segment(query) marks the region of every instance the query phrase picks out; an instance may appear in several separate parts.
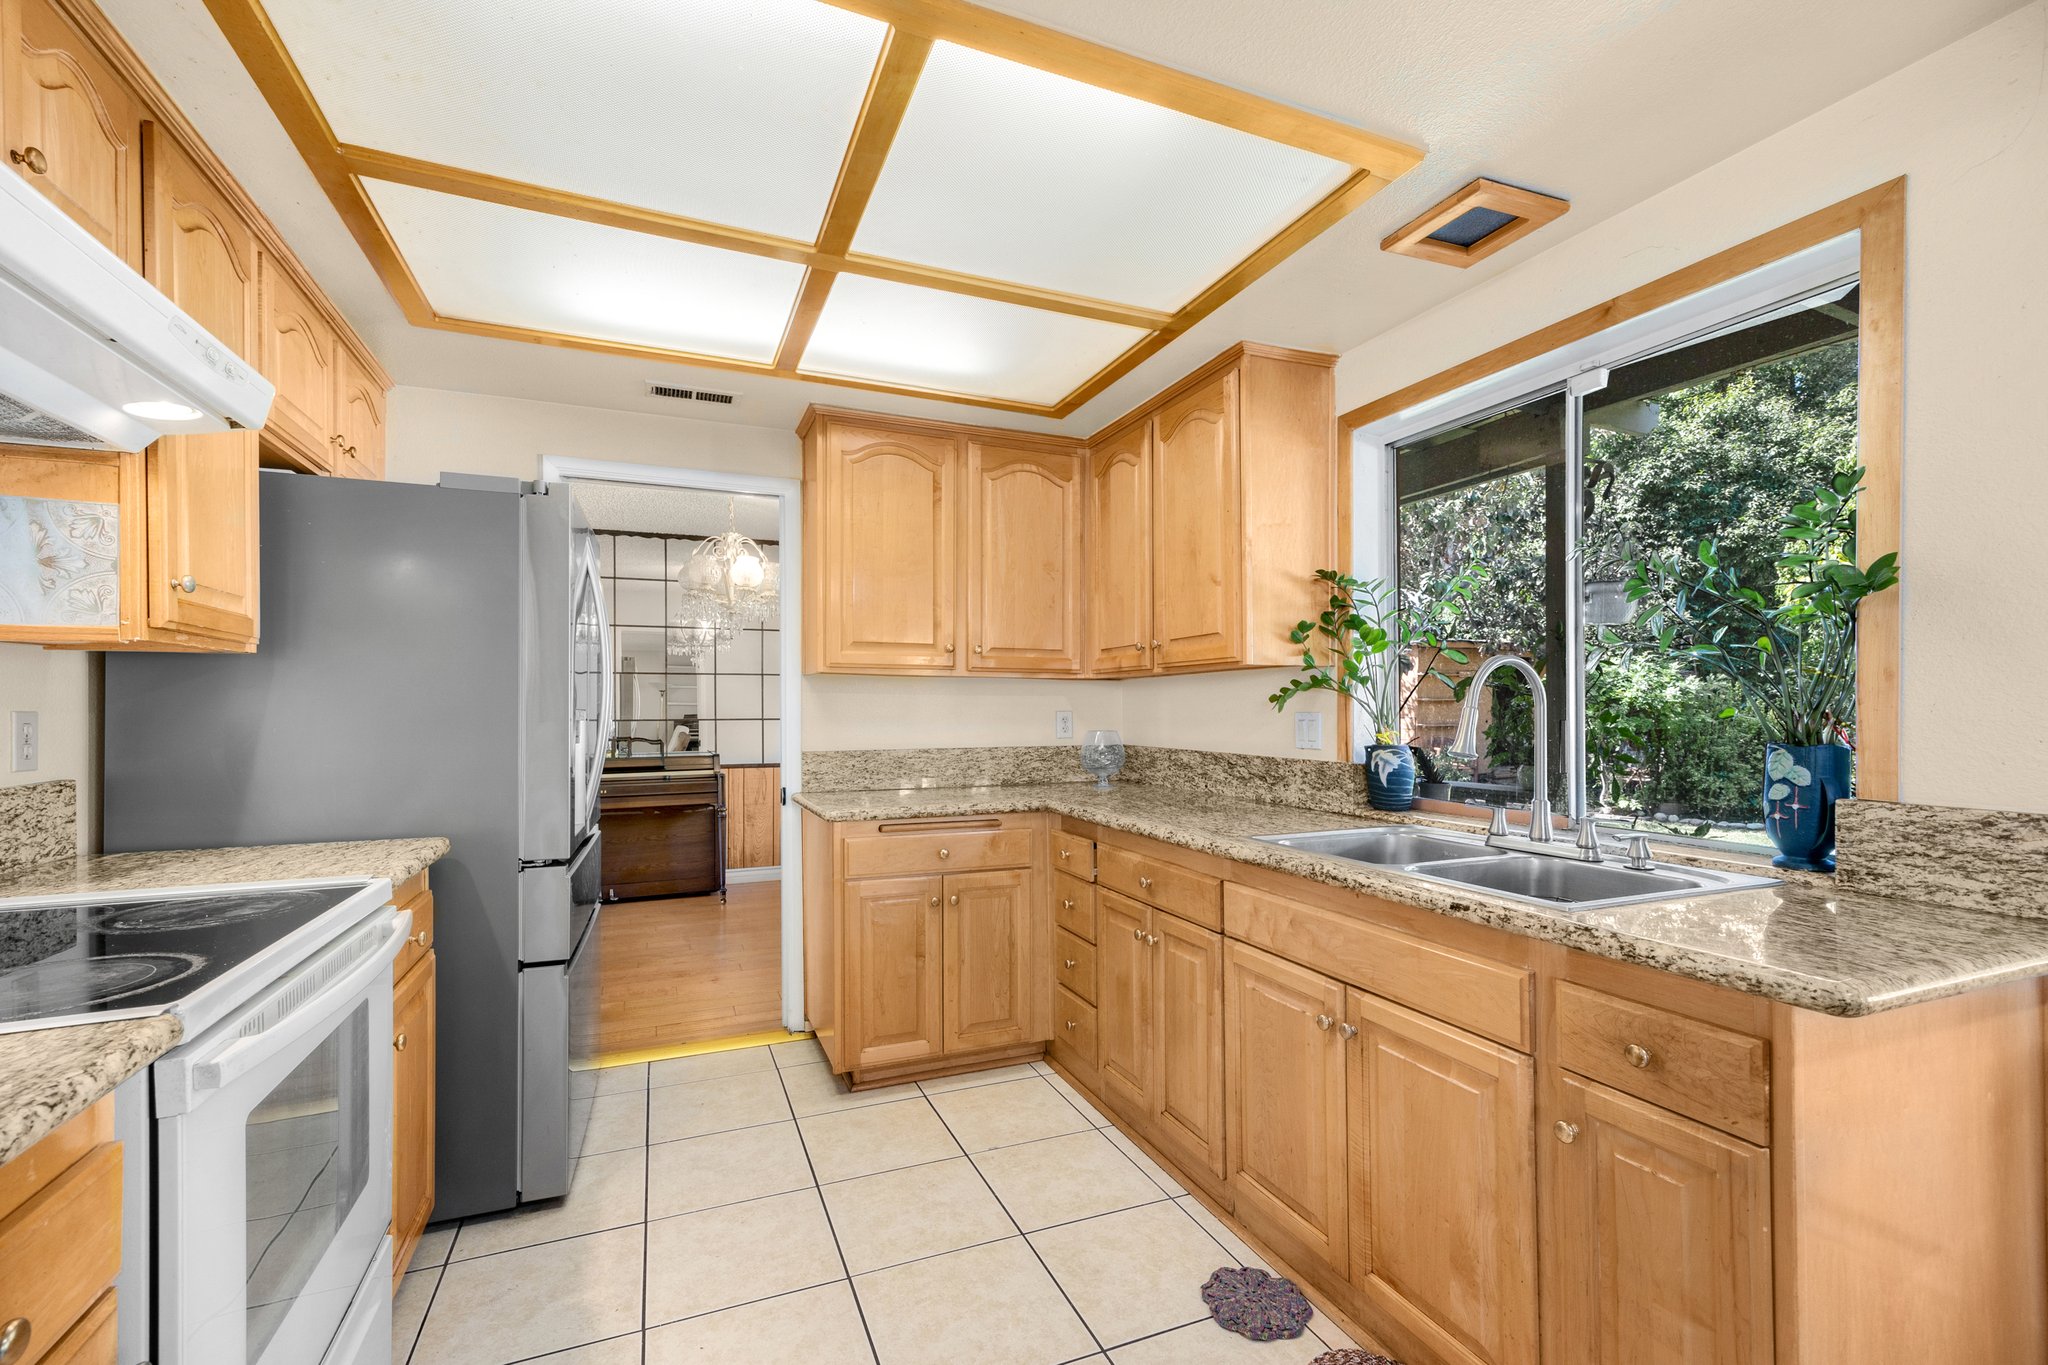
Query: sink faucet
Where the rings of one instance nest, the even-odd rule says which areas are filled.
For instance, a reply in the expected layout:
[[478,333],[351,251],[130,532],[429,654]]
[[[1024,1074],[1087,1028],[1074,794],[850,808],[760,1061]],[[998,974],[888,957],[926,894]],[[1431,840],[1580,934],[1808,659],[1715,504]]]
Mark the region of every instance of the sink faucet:
[[1458,758],[1476,758],[1479,751],[1479,701],[1486,678],[1503,667],[1523,673],[1531,687],[1534,705],[1534,752],[1535,786],[1529,808],[1528,840],[1533,843],[1549,843],[1552,838],[1548,751],[1547,694],[1540,675],[1527,660],[1517,655],[1503,653],[1485,659],[1473,674],[1465,696],[1455,734],[1446,752]]

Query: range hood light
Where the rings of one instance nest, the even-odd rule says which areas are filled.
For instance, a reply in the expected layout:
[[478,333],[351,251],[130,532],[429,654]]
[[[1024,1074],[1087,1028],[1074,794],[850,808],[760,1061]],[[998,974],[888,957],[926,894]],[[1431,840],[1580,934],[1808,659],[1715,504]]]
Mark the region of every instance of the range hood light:
[[200,410],[184,404],[160,400],[144,400],[123,404],[121,410],[132,416],[149,421],[186,421],[197,420],[205,416]]

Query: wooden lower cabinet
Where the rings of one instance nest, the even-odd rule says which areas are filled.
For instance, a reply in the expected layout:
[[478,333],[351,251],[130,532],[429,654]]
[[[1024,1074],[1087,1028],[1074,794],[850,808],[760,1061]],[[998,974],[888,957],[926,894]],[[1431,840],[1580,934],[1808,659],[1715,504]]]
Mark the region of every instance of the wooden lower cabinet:
[[940,877],[867,878],[845,884],[850,978],[859,993],[852,1068],[894,1065],[940,1054],[943,1049],[944,970],[941,956],[943,881]]
[[1560,1072],[1552,1130],[1539,1137],[1546,1154],[1548,1222],[1543,1269],[1549,1360],[1577,1365],[1767,1365],[1773,1357],[1770,1152],[1603,1086]]
[[395,986],[393,1013],[394,1085],[393,1224],[393,1286],[406,1271],[416,1245],[431,1216],[435,1200],[437,1023],[436,953],[429,949],[407,969]]
[[1036,1026],[1044,963],[1035,949],[1034,914],[1030,899],[1031,876],[1023,869],[950,875],[944,879],[944,1048],[949,1052],[1015,1045],[1045,1034]]
[[1348,994],[1350,1118],[1351,1280],[1378,1311],[1445,1361],[1468,1365],[1534,1365],[1538,1358],[1537,1197],[1531,1138],[1535,1117],[1533,1059],[1372,995],[1351,989]]
[[1127,1115],[1142,1117],[1151,1113],[1154,1088],[1155,973],[1146,937],[1151,925],[1152,909],[1116,893],[1097,888],[1098,955],[1097,960],[1098,999],[1097,1004],[1098,1062],[1104,1095]]
[[80,1320],[38,1360],[38,1365],[118,1365],[118,1316],[116,1291],[110,1288],[100,1297]]
[[0,1168],[0,1324],[20,1319],[26,1324],[24,1365],[113,1365],[116,1311],[112,1285],[122,1263],[123,1147],[113,1139],[113,1100],[110,1095],[73,1117]]
[[1348,1205],[1347,1054],[1334,1023],[1344,1016],[1344,987],[1324,976],[1240,943],[1230,943],[1225,1007],[1230,1173],[1236,1208],[1254,1210],[1341,1275],[1349,1266]]

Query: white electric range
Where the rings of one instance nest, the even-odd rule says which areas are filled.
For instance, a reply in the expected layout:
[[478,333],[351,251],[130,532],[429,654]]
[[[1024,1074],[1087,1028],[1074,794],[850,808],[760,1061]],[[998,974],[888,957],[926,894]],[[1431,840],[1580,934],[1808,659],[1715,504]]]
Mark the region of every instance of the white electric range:
[[0,900],[0,1033],[167,1013],[182,1019],[185,1040],[117,1092],[117,1128],[126,1145],[120,1365],[389,1365],[392,963],[409,930],[410,916],[393,908],[388,880],[333,879]]

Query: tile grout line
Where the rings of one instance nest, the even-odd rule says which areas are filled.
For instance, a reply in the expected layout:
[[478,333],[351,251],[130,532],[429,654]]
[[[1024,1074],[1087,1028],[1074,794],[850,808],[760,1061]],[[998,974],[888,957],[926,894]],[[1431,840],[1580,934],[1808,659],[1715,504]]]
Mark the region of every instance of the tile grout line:
[[651,1065],[645,1070],[650,1083],[643,1108],[646,1126],[642,1148],[642,1256],[640,1330],[638,1334],[640,1365],[646,1365],[649,1306],[649,1286],[651,1251],[651,1220],[652,1177],[651,1166],[652,1094]]
[[801,1124],[794,1119],[794,1104],[790,1097],[779,1059],[775,1059],[771,1050],[771,1059],[777,1062],[776,1075],[784,1093],[785,1100],[790,1106],[798,1140],[813,1181],[812,1189],[816,1195],[843,1270],[849,1296],[853,1300],[873,1362],[879,1362],[880,1358],[860,1295],[855,1285],[828,1203],[825,1199]]
[[[1015,1215],[988,1181],[986,1175],[974,1161],[941,1113],[933,1105],[933,1110],[956,1144],[968,1158],[969,1164],[1004,1214],[1017,1230],[1017,1234],[1054,1287],[1096,1347],[1095,1354],[1107,1356],[1100,1336],[1074,1303],[1066,1288],[1045,1262],[1042,1255],[1018,1222]],[[1089,1357],[1085,1354],[1073,1360],[1086,1361]],[[928,1096],[926,1102],[931,1103]]]

